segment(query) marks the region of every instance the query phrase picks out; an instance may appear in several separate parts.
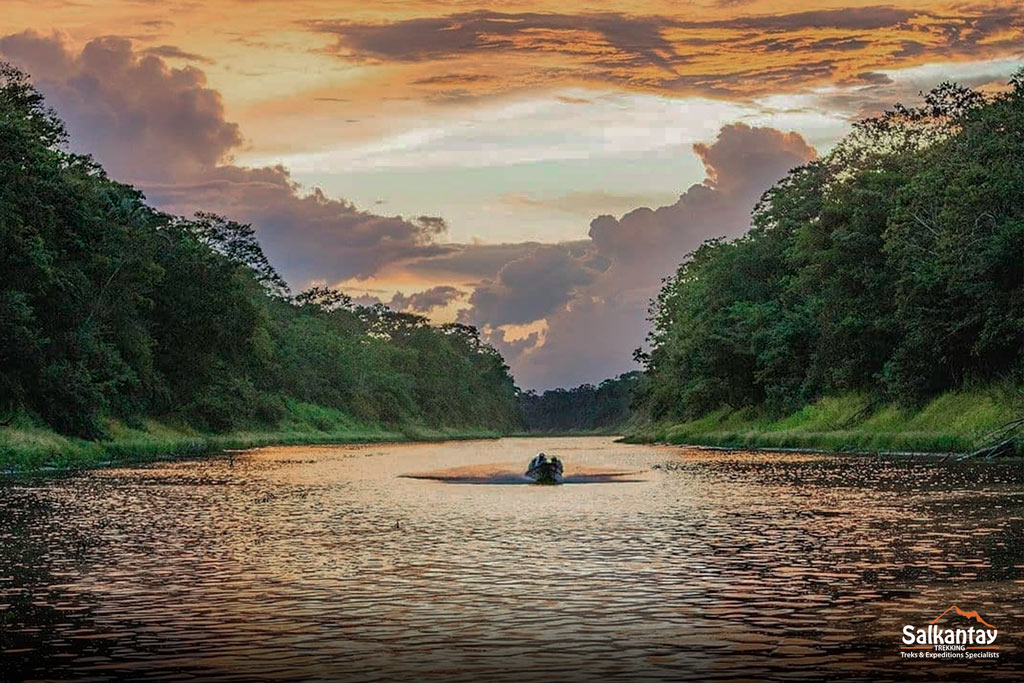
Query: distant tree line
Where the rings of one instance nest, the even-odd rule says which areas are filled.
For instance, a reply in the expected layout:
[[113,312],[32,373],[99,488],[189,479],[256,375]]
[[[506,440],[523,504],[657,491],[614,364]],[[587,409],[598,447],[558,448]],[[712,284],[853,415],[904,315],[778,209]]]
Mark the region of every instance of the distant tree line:
[[199,428],[219,431],[274,423],[284,416],[287,398],[341,409],[362,421],[511,430],[523,426],[515,385],[499,353],[482,342],[475,328],[457,324],[434,327],[423,317],[393,311],[383,306],[361,307],[340,293],[320,288],[293,295],[264,255],[252,228],[208,213],[188,219],[167,215],[148,206],[139,190],[111,180],[91,158],[66,152],[66,129],[21,71],[2,65],[0,83],[0,413],[27,413],[61,432],[84,437],[102,437],[108,416],[134,422],[145,416],[172,416]]
[[563,432],[603,430],[613,430],[624,425],[629,418],[633,391],[640,379],[642,373],[635,371],[602,381],[599,385],[585,384],[569,389],[560,388],[546,391],[540,394],[533,391],[524,392],[519,396],[527,428],[532,431]]
[[921,107],[897,107],[877,117],[860,121],[829,155],[794,170],[765,194],[753,213],[753,229],[738,240],[710,240],[687,258],[653,302],[650,353],[637,353],[647,372],[638,399],[643,413],[651,419],[688,419],[718,408],[760,406],[775,412],[791,411],[823,395],[855,391],[911,405],[968,383],[1008,382],[1021,385],[1024,342],[1024,75],[1017,75],[1004,92],[990,96],[948,83],[927,94]]

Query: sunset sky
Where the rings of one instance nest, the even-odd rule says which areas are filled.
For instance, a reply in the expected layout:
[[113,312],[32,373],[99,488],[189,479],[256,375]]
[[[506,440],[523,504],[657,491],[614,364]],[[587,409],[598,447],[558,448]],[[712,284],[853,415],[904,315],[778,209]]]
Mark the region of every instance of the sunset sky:
[[114,178],[135,184],[159,207],[181,214],[207,209],[255,225],[266,251],[296,292],[315,282],[339,287],[365,303],[377,300],[442,321],[475,323],[505,355],[521,387],[538,388],[594,382],[633,368],[630,352],[645,339],[647,302],[684,256],[709,237],[742,235],[758,196],[789,169],[827,151],[856,120],[949,79],[995,89],[1024,63],[1024,3],[1017,0],[972,3],[745,0],[544,2],[512,0],[500,3],[283,0],[2,0],[0,58],[25,69],[68,125],[74,150],[94,154]]

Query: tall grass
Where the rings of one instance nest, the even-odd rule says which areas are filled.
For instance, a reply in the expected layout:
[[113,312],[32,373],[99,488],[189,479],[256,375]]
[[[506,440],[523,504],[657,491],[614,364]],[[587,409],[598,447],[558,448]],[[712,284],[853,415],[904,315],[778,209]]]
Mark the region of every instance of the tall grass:
[[[639,425],[628,435],[628,440],[732,447],[807,448],[839,451],[968,452],[985,445],[984,441],[992,432],[1024,412],[1018,388],[1005,386],[993,386],[946,392],[916,410],[893,404],[874,405],[866,395],[850,394],[823,398],[789,415],[774,417],[754,408],[735,410],[724,408],[687,422]],[[1017,453],[1024,452],[1024,437],[1018,437]]]
[[486,430],[460,429],[435,429],[413,424],[394,426],[362,423],[335,409],[289,400],[285,417],[274,426],[222,434],[202,433],[174,421],[149,419],[132,426],[111,419],[107,424],[108,438],[89,441],[63,436],[23,416],[11,426],[0,428],[0,471],[22,471],[55,468],[70,468],[195,456],[214,451],[273,445],[382,442],[393,441],[434,441],[451,439],[496,438],[501,434]]

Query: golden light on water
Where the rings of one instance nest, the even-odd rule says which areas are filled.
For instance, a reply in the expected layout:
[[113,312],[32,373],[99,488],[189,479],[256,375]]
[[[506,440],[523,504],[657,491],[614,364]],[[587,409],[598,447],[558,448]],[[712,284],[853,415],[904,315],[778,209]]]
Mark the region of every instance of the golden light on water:
[[[22,619],[37,620],[58,609],[65,617],[43,637],[18,620],[8,630],[12,650],[23,636],[37,639],[39,651],[14,654],[22,664],[43,656],[58,672],[111,676],[132,659],[153,672],[176,670],[207,676],[371,677],[384,671],[436,681],[483,674],[495,680],[549,680],[553,670],[590,678],[632,672],[672,680],[709,680],[776,671],[802,681],[851,671],[876,680],[904,680],[897,653],[902,624],[933,618],[951,604],[969,605],[1006,630],[1004,657],[1012,657],[1021,636],[1020,578],[1003,550],[1023,521],[1015,504],[1021,473],[1011,465],[933,466],[929,461],[857,460],[834,456],[699,451],[670,447],[632,446],[592,437],[512,439],[450,443],[268,448],[226,458],[87,473],[4,491],[0,520],[22,515],[20,555],[1,554],[3,575],[15,578],[0,593]],[[598,476],[600,483],[522,486],[521,471],[538,449],[562,457],[568,475]],[[26,583],[26,571],[51,570]],[[1015,676],[1012,664],[997,672]]]

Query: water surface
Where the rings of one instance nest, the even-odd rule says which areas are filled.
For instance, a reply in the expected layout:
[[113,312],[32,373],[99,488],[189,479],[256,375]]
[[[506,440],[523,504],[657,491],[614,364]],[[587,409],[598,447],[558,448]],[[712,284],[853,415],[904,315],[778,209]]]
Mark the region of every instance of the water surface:
[[[46,678],[384,681],[415,677],[427,680],[730,680],[738,678],[877,680],[934,679],[966,674],[977,680],[1020,680],[1024,615],[1024,469],[1019,462],[994,464],[730,452],[617,444],[604,437],[388,445],[268,448],[240,455],[0,482],[0,679]],[[976,610],[999,629],[1000,661],[901,661],[899,636],[903,624],[925,624],[952,604]],[[538,449],[562,456],[571,486],[524,486],[520,472]]]

